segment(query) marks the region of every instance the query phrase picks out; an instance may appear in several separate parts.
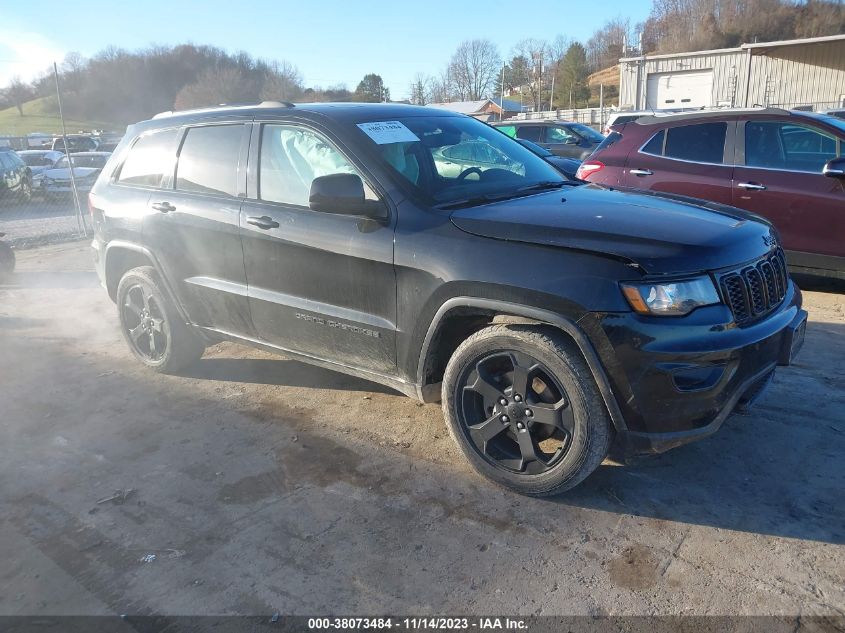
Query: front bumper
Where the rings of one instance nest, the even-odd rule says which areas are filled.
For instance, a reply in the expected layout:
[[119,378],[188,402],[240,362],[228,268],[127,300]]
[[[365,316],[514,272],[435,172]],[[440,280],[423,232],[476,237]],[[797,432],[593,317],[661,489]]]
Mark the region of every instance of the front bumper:
[[599,319],[601,341],[597,348],[604,363],[627,427],[619,432],[617,449],[626,454],[658,453],[707,436],[717,431],[732,412],[750,407],[761,395],[771,380],[777,366],[790,364],[803,343],[807,314],[801,307],[801,292],[792,283],[780,307],[760,322],[741,328],[735,326],[727,306],[711,306],[699,309],[686,317],[671,319],[614,313],[604,315]]

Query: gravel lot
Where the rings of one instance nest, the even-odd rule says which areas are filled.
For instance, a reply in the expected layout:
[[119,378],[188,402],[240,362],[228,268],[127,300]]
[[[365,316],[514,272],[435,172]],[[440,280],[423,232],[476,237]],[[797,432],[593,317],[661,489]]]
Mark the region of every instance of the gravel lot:
[[[17,279],[0,290],[0,557],[0,614],[34,614],[407,613],[593,614],[760,614],[845,616],[845,285],[821,282],[804,294],[810,317],[806,345],[795,366],[780,370],[764,401],[749,415],[733,416],[713,438],[626,466],[606,464],[572,493],[552,501],[529,500],[494,487],[471,472],[448,437],[438,405],[421,405],[376,385],[231,344],[215,345],[189,375],[161,376],[137,366],[119,335],[114,307],[97,283],[87,247],[77,243],[20,251]],[[99,502],[129,488],[129,497]]]

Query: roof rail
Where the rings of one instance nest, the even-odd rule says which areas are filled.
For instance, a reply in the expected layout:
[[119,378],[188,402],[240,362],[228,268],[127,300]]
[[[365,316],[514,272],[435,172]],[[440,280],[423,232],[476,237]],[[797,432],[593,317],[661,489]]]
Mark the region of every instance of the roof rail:
[[172,111],[174,110],[165,111],[155,114],[151,119],[159,119],[177,115],[206,112],[213,112],[220,109],[241,108],[291,108],[295,107],[295,103],[284,101],[263,101],[259,103],[243,103],[221,104],[215,106]]
[[722,116],[727,116],[738,113],[772,114],[785,115],[791,114],[793,111],[775,107],[755,106],[753,107],[702,109],[677,112],[668,112],[662,113],[658,111],[651,115],[643,116],[633,122],[639,125],[649,125],[664,122],[668,119],[677,120],[681,120],[697,118],[718,118]]

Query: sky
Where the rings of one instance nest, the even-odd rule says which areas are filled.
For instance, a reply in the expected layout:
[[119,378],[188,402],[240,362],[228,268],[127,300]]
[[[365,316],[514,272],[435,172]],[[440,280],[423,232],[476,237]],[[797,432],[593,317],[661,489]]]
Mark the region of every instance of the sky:
[[432,0],[421,2],[395,1],[284,0],[192,0],[109,0],[42,0],[37,2],[0,0],[0,87],[16,74],[28,81],[73,50],[87,57],[109,46],[133,50],[153,45],[170,45],[182,43],[210,44],[231,52],[243,50],[255,57],[288,61],[298,68],[306,85],[326,87],[342,83],[353,91],[364,74],[373,72],[382,76],[394,99],[407,98],[410,81],[417,72],[436,75],[445,67],[452,54],[463,39],[487,38],[495,42],[504,58],[522,38],[554,39],[558,34],[584,42],[607,20],[621,16],[638,23],[648,17],[651,0],[604,0],[600,3],[564,0],[529,4],[492,0],[467,2]]

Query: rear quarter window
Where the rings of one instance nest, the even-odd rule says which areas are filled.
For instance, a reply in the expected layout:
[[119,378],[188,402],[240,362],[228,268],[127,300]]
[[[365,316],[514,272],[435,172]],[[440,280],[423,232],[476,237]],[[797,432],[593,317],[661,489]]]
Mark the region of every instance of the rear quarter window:
[[607,135],[601,143],[595,148],[594,153],[597,153],[605,149],[610,147],[615,144],[623,138],[622,134],[613,130],[611,133]]
[[179,130],[173,129],[154,132],[140,137],[133,145],[117,176],[117,181],[122,184],[140,186],[159,187],[166,173],[172,173],[172,169],[174,153],[174,146]]

